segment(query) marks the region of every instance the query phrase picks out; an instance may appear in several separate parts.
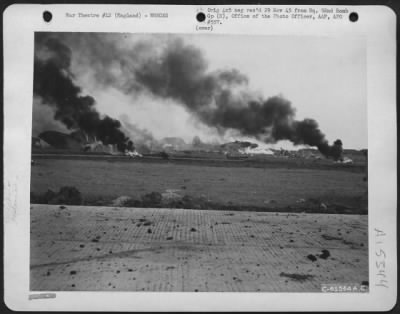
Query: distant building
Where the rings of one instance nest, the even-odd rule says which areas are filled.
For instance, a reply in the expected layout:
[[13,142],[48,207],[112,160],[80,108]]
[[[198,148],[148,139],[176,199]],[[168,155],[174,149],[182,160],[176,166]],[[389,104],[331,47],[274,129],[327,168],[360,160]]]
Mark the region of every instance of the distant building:
[[187,144],[186,143],[182,138],[176,137],[164,137],[160,142],[162,148],[166,150],[183,150],[187,148]]
[[39,136],[40,139],[45,142],[52,147],[58,149],[63,149],[71,151],[81,151],[82,149],[82,144],[78,141],[72,137],[67,134],[55,131],[44,131],[46,132],[42,132]]
[[32,137],[32,148],[47,148],[51,146],[46,142],[40,138],[38,137]]

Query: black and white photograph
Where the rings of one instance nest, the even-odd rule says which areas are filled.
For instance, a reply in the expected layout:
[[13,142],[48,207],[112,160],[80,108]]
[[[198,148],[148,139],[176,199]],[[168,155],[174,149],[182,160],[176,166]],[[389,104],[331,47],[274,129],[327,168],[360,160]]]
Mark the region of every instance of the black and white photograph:
[[34,45],[30,202],[30,291],[232,292],[318,292],[339,291],[365,293],[369,291],[367,72],[366,41],[364,37],[336,36],[275,36],[216,34],[53,32],[34,32]]
[[4,203],[4,303],[12,311],[233,311],[390,311],[397,303],[397,235],[396,13],[388,6],[330,5],[180,5],[21,4],[8,6],[3,12],[4,100]]

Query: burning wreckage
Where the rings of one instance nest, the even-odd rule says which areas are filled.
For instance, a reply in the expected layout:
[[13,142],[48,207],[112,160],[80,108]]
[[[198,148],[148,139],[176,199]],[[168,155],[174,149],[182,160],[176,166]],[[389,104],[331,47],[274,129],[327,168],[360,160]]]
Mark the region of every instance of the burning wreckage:
[[[56,131],[44,131],[36,137],[32,137],[32,147],[38,149],[43,149],[44,151],[48,149],[56,149],[71,153],[79,153],[83,152],[111,154],[111,155],[122,154],[133,157],[142,157],[142,155],[137,152],[132,141],[128,140],[122,147],[115,144],[105,144],[100,140],[98,140],[94,137],[89,136],[80,131],[75,131],[69,134]],[[121,149],[125,149],[122,152]]]
[[[74,57],[74,51],[78,49],[92,61],[92,67],[99,84],[115,88],[125,94],[146,92],[157,98],[171,100],[182,106],[200,122],[215,129],[219,134],[223,134],[228,130],[233,130],[245,137],[251,137],[266,144],[275,143],[281,140],[290,140],[293,144],[316,147],[321,155],[339,162],[348,162],[342,155],[342,142],[338,139],[330,146],[314,119],[295,120],[295,110],[289,101],[280,96],[264,99],[250,89],[248,77],[236,69],[209,71],[207,62],[201,50],[184,42],[181,38],[172,38],[160,51],[153,42],[139,42],[132,48],[127,50],[117,44],[118,40],[94,33],[67,34],[35,33],[34,83],[34,98],[38,104],[34,108],[34,117],[41,114],[37,112],[43,105],[54,112],[52,119],[72,133],[66,134],[56,131],[45,131],[33,140],[33,145],[41,145],[43,141],[53,147],[77,150],[112,153],[124,153],[131,157],[141,156],[125,132],[120,121],[100,113],[92,96],[83,94],[82,88],[77,85],[71,65]],[[245,155],[254,154],[283,155],[287,154],[263,148],[251,143],[239,147],[238,153]],[[121,57],[118,59],[105,57],[93,48],[103,46],[107,54]],[[117,63],[123,71],[117,75],[113,68]],[[230,151],[226,146],[222,145],[222,151]]]

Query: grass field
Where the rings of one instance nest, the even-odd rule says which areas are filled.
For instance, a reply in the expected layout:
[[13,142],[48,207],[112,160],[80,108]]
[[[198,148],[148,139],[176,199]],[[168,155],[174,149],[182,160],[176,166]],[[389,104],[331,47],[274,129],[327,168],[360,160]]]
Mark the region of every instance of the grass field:
[[138,198],[142,195],[155,191],[161,193],[171,190],[182,195],[187,195],[197,197],[203,197],[216,203],[262,207],[274,206],[278,208],[294,204],[301,199],[317,199],[323,202],[334,202],[353,207],[367,207],[367,183],[363,181],[364,173],[360,172],[337,170],[269,168],[235,167],[217,167],[202,165],[182,165],[171,162],[157,163],[133,162],[112,162],[104,160],[81,160],[39,159],[32,168],[31,193],[45,193],[48,189],[57,190],[63,186],[75,186],[81,192],[86,203],[91,203],[96,199],[111,200],[123,195]]

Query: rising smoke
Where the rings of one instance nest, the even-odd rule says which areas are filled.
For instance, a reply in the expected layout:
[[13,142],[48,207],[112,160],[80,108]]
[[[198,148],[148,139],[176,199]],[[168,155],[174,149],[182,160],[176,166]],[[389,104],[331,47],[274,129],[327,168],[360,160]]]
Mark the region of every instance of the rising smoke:
[[307,119],[300,121],[295,120],[295,111],[290,102],[282,97],[274,97],[266,99],[259,98],[247,88],[249,80],[246,76],[235,69],[215,72],[211,73],[207,72],[207,63],[200,50],[195,47],[184,44],[183,40],[178,38],[174,40],[157,56],[138,67],[135,74],[136,79],[144,88],[161,97],[170,97],[181,103],[204,123],[214,127],[223,132],[227,129],[234,129],[247,136],[252,136],[267,142],[275,142],[281,140],[291,140],[295,145],[304,144],[317,147],[324,156],[331,156],[336,159],[340,157],[341,152],[338,145],[330,146],[315,120]]
[[53,107],[47,106],[42,105],[43,102],[41,98],[36,95],[33,99],[33,108],[32,135],[37,136],[43,132],[50,130],[57,131],[63,133],[68,133],[68,129],[63,123],[59,121],[54,119],[55,111]]
[[[295,110],[289,101],[280,96],[265,99],[249,89],[249,78],[235,69],[226,69],[211,72],[201,50],[194,46],[187,44],[180,38],[172,36],[160,43],[145,38],[125,46],[120,43],[127,40],[127,35],[115,34],[64,33],[55,38],[50,35],[38,36],[37,43],[48,50],[46,54],[39,49],[35,61],[35,92],[48,103],[56,104],[57,110],[55,117],[69,127],[78,127],[89,133],[97,133],[110,141],[120,142],[125,140],[118,121],[108,118],[101,119],[94,107],[94,99],[89,96],[81,96],[81,90],[73,82],[73,76],[70,72],[71,52],[69,46],[80,50],[80,57],[89,64],[99,84],[116,88],[128,95],[134,95],[138,93],[146,93],[159,98],[169,98],[184,106],[188,111],[203,123],[218,130],[222,134],[231,128],[246,136],[250,136],[271,144],[280,140],[289,140],[296,145],[303,144],[317,147],[323,155],[339,159],[343,145],[339,139],[331,147],[314,119],[295,120]],[[45,62],[39,57],[45,55]]]
[[81,89],[74,82],[74,77],[70,70],[72,54],[70,48],[65,45],[57,39],[38,33],[36,35],[36,44],[34,68],[34,95],[47,105],[54,109],[54,119],[60,121],[69,129],[78,129],[100,140],[105,144],[116,144],[119,150],[124,150],[128,139],[120,129],[122,124],[118,121],[107,116],[102,117],[95,107],[95,99],[90,96],[83,96]]

